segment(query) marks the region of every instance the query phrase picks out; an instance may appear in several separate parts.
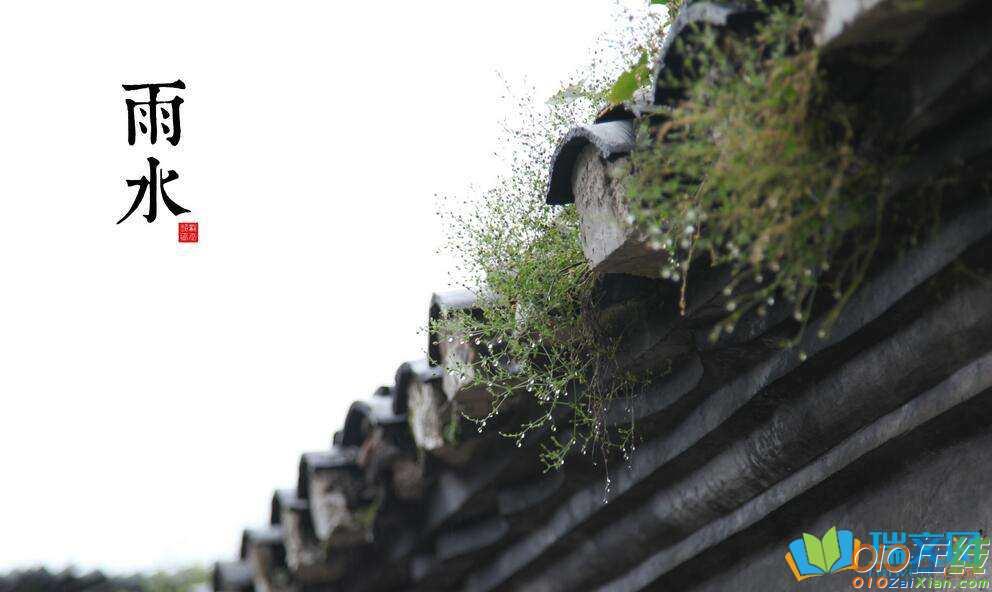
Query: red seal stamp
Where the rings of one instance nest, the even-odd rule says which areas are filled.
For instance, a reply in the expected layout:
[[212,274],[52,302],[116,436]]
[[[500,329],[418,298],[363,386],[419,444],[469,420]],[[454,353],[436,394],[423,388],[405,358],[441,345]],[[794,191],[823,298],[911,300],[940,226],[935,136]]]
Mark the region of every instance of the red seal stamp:
[[183,243],[198,243],[198,222],[178,222],[178,242]]

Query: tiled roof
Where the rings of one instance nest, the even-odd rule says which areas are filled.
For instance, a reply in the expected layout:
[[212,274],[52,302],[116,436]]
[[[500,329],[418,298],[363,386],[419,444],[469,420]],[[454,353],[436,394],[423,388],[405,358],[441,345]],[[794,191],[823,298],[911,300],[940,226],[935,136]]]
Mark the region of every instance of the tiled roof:
[[[776,572],[758,559],[776,554],[783,519],[793,526],[845,501],[884,495],[880,474],[893,484],[912,475],[911,469],[892,469],[891,459],[924,446],[935,459],[948,446],[977,441],[992,415],[992,296],[992,200],[971,184],[970,169],[986,167],[992,155],[991,9],[980,1],[952,2],[952,8],[893,14],[889,1],[861,2],[853,12],[840,12],[850,1],[810,0],[822,14],[823,62],[839,85],[862,101],[893,101],[886,125],[901,126],[921,147],[900,183],[909,188],[925,173],[956,166],[960,190],[927,240],[901,255],[878,262],[826,339],[817,335],[822,306],[796,349],[782,350],[777,343],[797,329],[784,305],[772,306],[766,316],[744,315],[735,332],[713,343],[707,338],[724,311],[726,276],[721,268],[694,270],[688,314],[677,311],[678,286],[603,270],[601,306],[627,327],[619,357],[628,368],[648,368],[671,362],[673,369],[607,410],[610,425],[637,420],[640,442],[627,460],[605,465],[577,455],[559,472],[545,473],[535,454],[539,437],[526,438],[520,448],[495,433],[465,430],[458,441],[445,440],[438,427],[459,420],[458,409],[479,401],[464,382],[444,371],[450,357],[473,356],[473,344],[432,332],[428,335],[431,360],[408,361],[399,366],[394,383],[353,404],[330,449],[302,455],[297,488],[275,491],[269,528],[245,531],[240,562],[217,564],[213,583],[216,590],[471,591],[782,589],[761,580]],[[571,202],[575,144],[595,145],[603,159],[629,152],[638,113],[576,128],[564,138],[551,167],[549,202]],[[673,28],[655,72],[680,74],[674,39],[691,35],[696,22],[746,35],[755,15],[739,7],[698,2],[688,4]],[[428,306],[429,320],[453,310],[477,310],[473,293],[434,294]],[[753,582],[713,586],[709,582],[746,556],[754,559]],[[906,497],[877,505],[896,519],[925,515]],[[892,18],[898,23],[901,43],[880,47],[871,41],[890,35]],[[987,508],[961,517],[970,523],[992,518]],[[655,104],[667,103],[675,96],[656,90]],[[948,425],[962,426],[959,440],[947,437]],[[512,425],[512,412],[500,419]]]

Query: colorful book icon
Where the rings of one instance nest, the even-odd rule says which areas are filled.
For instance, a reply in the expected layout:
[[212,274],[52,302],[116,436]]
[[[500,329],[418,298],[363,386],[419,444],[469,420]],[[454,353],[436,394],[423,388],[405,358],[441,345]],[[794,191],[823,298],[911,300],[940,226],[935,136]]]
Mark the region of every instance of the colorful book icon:
[[838,531],[836,527],[832,527],[820,538],[808,533],[804,533],[801,538],[793,540],[789,545],[785,559],[797,581],[801,581],[808,578],[851,569],[853,565],[853,553],[855,545],[855,540],[852,532],[847,530]]

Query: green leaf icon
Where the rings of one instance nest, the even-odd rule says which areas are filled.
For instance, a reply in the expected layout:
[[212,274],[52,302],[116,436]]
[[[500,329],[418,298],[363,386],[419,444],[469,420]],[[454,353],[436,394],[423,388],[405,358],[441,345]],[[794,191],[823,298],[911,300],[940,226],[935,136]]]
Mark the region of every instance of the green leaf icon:
[[833,527],[825,533],[822,540],[811,534],[807,533],[803,533],[803,539],[806,550],[807,558],[811,565],[820,569],[825,573],[829,573],[831,568],[841,556],[838,537],[836,527]]

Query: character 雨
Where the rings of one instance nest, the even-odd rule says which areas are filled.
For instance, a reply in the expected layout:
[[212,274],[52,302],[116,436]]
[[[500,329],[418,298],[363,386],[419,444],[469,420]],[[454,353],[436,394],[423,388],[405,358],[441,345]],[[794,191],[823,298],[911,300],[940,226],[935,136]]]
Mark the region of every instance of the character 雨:
[[160,102],[158,98],[159,91],[164,88],[185,89],[186,87],[182,80],[177,80],[171,83],[149,84],[123,84],[124,91],[148,90],[148,101],[137,101],[130,99],[125,100],[128,111],[128,144],[134,146],[138,129],[143,134],[148,135],[151,144],[155,144],[160,131],[167,135],[166,140],[175,147],[179,142],[181,133],[180,116],[180,106],[183,102],[182,98],[177,95],[169,101]]

